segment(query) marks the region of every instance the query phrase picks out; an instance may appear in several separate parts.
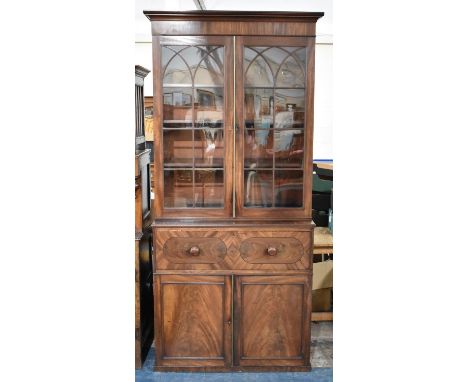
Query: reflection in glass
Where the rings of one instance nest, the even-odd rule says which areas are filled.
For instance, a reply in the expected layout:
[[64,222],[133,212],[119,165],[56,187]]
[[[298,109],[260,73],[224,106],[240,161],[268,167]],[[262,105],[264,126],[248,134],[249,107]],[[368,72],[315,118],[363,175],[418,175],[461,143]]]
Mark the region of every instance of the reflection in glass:
[[267,87],[305,88],[306,51],[305,48],[297,47],[255,47],[251,46],[244,48],[244,65],[245,81],[244,86]]
[[304,130],[300,129],[292,130],[287,130],[281,129],[279,130],[275,130],[274,135],[275,157],[275,167],[302,167],[304,148]]
[[192,170],[164,170],[164,206],[168,208],[176,208],[193,207],[193,174]]
[[205,53],[202,59],[199,63],[194,76],[194,82],[195,86],[223,86],[224,80],[223,74],[224,70],[223,64],[224,50],[221,46],[221,48],[205,47],[209,53]]
[[304,89],[275,89],[275,128],[304,128]]
[[277,170],[275,173],[275,207],[303,207],[303,172],[300,170]]
[[224,94],[224,88],[195,88],[195,127],[199,128],[214,127],[223,127]]
[[168,128],[192,128],[192,88],[163,88],[163,127]]
[[254,48],[246,47],[244,50],[244,65],[245,77],[244,86],[269,87],[274,87],[274,75],[271,68],[268,64],[264,57],[255,50],[253,49],[258,49],[259,53],[265,48]]
[[292,55],[283,61],[277,72],[276,79],[276,87],[287,87],[291,88],[300,87],[305,87],[305,81],[303,68],[298,61],[297,58]]
[[186,85],[211,86],[223,86],[223,72],[224,48],[216,46],[203,46],[162,46],[162,64],[164,68],[163,84],[166,86],[175,85]]
[[187,63],[182,56],[173,52],[170,47],[162,47],[162,61],[167,63],[166,64],[163,80],[163,84],[166,85],[176,84],[179,85],[192,85],[192,74],[189,67]]
[[263,88],[246,88],[245,91],[244,102],[245,100],[244,108],[245,128],[262,128],[267,129],[272,127],[273,121],[273,89]]
[[265,58],[272,70],[274,75],[275,76],[282,62],[289,56],[290,52],[287,51],[279,47],[269,47],[269,48],[263,51],[262,54]]
[[194,202],[194,207],[222,207],[224,204],[224,174],[223,170],[195,170]]
[[272,192],[273,170],[244,170],[244,186],[245,194],[244,207],[272,207]]
[[224,160],[224,150],[223,129],[212,128],[206,127],[206,128],[194,130],[194,147],[195,167],[217,167],[222,168]]
[[192,167],[193,159],[193,133],[191,129],[184,129],[168,130],[164,129],[163,134],[164,166],[171,167]]
[[246,128],[244,136],[244,168],[271,168],[273,165],[273,131],[268,129],[252,130],[247,130]]

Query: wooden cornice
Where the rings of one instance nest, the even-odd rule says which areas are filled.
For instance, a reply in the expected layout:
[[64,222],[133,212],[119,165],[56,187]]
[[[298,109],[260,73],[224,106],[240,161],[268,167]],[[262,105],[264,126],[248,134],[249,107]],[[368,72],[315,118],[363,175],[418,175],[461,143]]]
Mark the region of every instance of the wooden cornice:
[[275,22],[279,21],[300,22],[315,22],[325,14],[322,12],[298,12],[276,11],[234,11],[212,10],[170,11],[153,11],[145,10],[143,12],[150,21],[167,21],[174,20],[197,21],[208,21],[212,20],[221,21],[249,21],[253,22],[258,21],[270,21]]

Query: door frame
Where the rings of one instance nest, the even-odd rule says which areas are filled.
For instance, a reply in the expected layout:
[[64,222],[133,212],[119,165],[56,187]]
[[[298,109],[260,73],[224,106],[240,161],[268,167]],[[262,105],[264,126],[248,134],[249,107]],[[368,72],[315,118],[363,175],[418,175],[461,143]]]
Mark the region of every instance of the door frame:
[[[235,185],[235,216],[244,217],[280,218],[286,216],[293,218],[312,218],[312,166],[314,100],[315,44],[315,37],[293,37],[247,36],[236,36],[235,47],[235,104],[236,108],[235,113]],[[307,56],[305,78],[305,109],[303,175],[303,208],[272,207],[266,208],[244,207],[244,131],[245,127],[244,114],[244,49],[245,45],[270,46],[290,46],[305,47]]]
[[[233,151],[234,101],[234,77],[233,36],[160,36],[152,37],[153,57],[153,106],[154,140],[154,168],[156,192],[154,205],[155,217],[173,217],[180,218],[203,217],[227,217],[232,215],[233,205],[233,165]],[[164,161],[163,138],[163,73],[161,49],[162,45],[220,45],[224,46],[224,176],[224,208],[164,208],[164,170],[163,165]]]

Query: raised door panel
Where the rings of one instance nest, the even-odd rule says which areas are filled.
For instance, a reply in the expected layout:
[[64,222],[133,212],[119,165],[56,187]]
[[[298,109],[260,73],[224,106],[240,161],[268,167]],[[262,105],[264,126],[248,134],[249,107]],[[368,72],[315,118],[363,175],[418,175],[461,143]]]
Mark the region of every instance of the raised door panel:
[[227,276],[169,275],[156,276],[155,291],[155,297],[158,301],[156,312],[156,366],[193,367],[218,366],[225,367],[231,364],[231,350],[232,346],[231,337],[231,277]]
[[296,275],[292,276],[236,276],[235,293],[235,366],[310,366],[310,327],[309,323],[311,306],[310,295],[310,275]]

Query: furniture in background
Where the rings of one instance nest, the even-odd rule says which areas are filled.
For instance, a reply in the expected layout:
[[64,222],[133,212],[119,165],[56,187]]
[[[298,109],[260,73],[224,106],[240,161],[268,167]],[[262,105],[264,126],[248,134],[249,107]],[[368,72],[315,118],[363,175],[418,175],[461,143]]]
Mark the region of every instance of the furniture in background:
[[316,227],[314,231],[313,268],[312,301],[313,301],[312,310],[311,321],[333,321],[333,307],[332,303],[333,291],[333,239],[332,235],[327,227]]
[[313,215],[314,221],[317,225],[314,234],[314,253],[313,268],[314,278],[312,296],[313,304],[312,311],[312,321],[327,321],[332,320],[333,316],[332,310],[333,284],[333,244],[332,227],[333,205],[333,163],[314,161],[314,173],[312,195]]
[[135,365],[137,369],[141,367],[153,340],[153,308],[151,255],[152,251],[152,238],[150,208],[150,150],[146,148],[144,124],[143,93],[144,79],[150,71],[136,64],[135,69],[135,162]]
[[318,227],[325,227],[329,226],[330,215],[332,207],[333,172],[333,163],[322,163],[314,161],[313,168],[313,180],[312,201],[313,209],[312,213],[313,219],[317,226]]
[[313,238],[312,205],[312,162],[314,83],[315,23],[324,13],[200,11],[175,12],[145,11],[152,24],[153,44],[153,106],[155,194],[153,232],[153,255],[155,322],[155,369],[161,371],[310,371],[310,334]]

